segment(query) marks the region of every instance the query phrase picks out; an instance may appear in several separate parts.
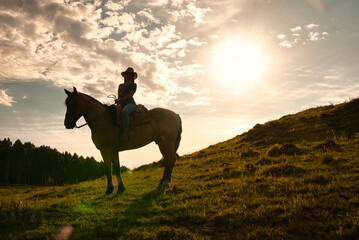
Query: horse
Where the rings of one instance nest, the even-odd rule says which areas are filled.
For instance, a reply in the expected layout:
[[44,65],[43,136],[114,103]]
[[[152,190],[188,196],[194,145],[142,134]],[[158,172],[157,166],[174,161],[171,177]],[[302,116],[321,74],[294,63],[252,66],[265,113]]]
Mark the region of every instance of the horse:
[[124,192],[125,188],[121,177],[119,157],[119,152],[122,151],[140,148],[154,141],[158,146],[164,160],[164,172],[158,187],[162,189],[168,187],[171,180],[172,171],[177,157],[176,153],[181,140],[182,124],[180,116],[174,112],[170,110],[162,108],[155,108],[148,111],[150,121],[146,124],[140,125],[128,130],[128,140],[122,142],[119,136],[121,126],[115,123],[107,105],[104,105],[94,98],[78,91],[74,86],[72,92],[65,89],[67,96],[65,103],[67,108],[64,123],[66,129],[72,129],[76,127],[76,123],[82,115],[91,130],[92,141],[101,154],[105,165],[105,173],[107,176],[107,187],[106,194],[112,193],[114,189],[112,181],[112,165],[118,182],[118,193]]

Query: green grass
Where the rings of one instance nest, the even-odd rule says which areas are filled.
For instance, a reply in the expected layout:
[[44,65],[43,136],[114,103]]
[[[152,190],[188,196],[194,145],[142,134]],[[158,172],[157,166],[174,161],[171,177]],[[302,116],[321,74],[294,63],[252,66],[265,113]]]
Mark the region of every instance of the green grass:
[[[342,144],[343,152],[318,152],[312,151],[300,156],[284,156],[273,158],[265,156],[265,149],[258,151],[263,156],[241,158],[241,149],[217,153],[209,151],[201,157],[196,157],[197,153],[179,158],[173,173],[172,187],[164,191],[158,191],[156,187],[164,168],[155,168],[123,174],[126,190],[122,195],[104,195],[106,184],[105,179],[58,187],[30,187],[22,186],[2,187],[0,191],[1,200],[0,205],[1,222],[0,227],[2,239],[11,239],[19,237],[53,237],[63,228],[70,225],[74,230],[70,239],[234,239],[356,239],[359,233],[359,203],[358,190],[359,170],[358,155],[352,152],[353,143]],[[322,161],[330,154],[332,160],[328,163]],[[256,164],[265,158],[264,165]],[[255,168],[245,167],[252,163]]]
[[[172,184],[168,189],[161,191],[156,189],[163,172],[161,164],[153,164],[143,167],[137,171],[122,173],[126,191],[120,195],[105,195],[106,179],[102,179],[58,187],[26,186],[0,186],[0,239],[54,239],[66,236],[66,231],[71,232],[71,239],[357,239],[359,235],[359,136],[357,132],[348,137],[344,133],[328,142],[327,131],[322,131],[323,135],[317,133],[319,137],[293,139],[293,135],[282,136],[281,141],[272,142],[273,138],[263,138],[260,145],[256,136],[250,141],[245,134],[178,159],[172,175]],[[309,113],[304,112],[291,116],[293,123],[303,116],[315,115],[312,108]],[[299,136],[305,135],[305,129],[293,124],[291,132],[300,132]],[[326,111],[338,108],[337,106],[317,110]],[[312,132],[312,126],[306,126],[308,134]],[[275,154],[267,154],[276,147]],[[341,133],[338,129],[333,129],[337,133]],[[317,129],[325,129],[320,125]]]

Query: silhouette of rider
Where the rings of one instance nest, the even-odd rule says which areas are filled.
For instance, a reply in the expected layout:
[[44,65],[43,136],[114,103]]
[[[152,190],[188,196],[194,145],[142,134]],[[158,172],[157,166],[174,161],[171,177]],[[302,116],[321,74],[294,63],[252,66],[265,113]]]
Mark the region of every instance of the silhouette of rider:
[[121,83],[118,88],[118,97],[119,98],[114,101],[122,107],[122,133],[121,140],[127,140],[128,138],[127,133],[129,125],[129,115],[135,110],[136,106],[135,99],[134,101],[133,95],[135,94],[137,87],[136,83],[133,82],[137,78],[137,74],[132,67],[128,67],[126,71],[122,72],[121,74],[124,78],[124,83]]

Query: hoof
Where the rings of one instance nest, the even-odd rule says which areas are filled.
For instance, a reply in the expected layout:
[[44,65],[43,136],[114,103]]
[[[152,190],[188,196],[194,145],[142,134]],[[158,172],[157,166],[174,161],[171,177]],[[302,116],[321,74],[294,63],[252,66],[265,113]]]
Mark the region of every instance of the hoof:
[[125,191],[124,187],[123,189],[118,189],[117,194],[121,194]]
[[165,182],[165,181],[161,183],[160,183],[158,187],[158,189],[163,190],[164,190],[170,187],[170,183],[169,182]]
[[105,193],[107,194],[111,194],[113,192],[114,188],[115,187],[108,187]]

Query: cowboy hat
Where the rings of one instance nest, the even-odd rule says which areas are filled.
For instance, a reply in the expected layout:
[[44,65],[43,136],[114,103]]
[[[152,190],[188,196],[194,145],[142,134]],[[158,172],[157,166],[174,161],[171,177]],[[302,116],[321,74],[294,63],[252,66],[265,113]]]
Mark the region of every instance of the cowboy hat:
[[125,75],[129,74],[133,74],[134,75],[134,79],[138,78],[137,77],[137,74],[132,67],[129,67],[125,70],[127,71],[122,72],[121,74],[124,78],[125,76]]

